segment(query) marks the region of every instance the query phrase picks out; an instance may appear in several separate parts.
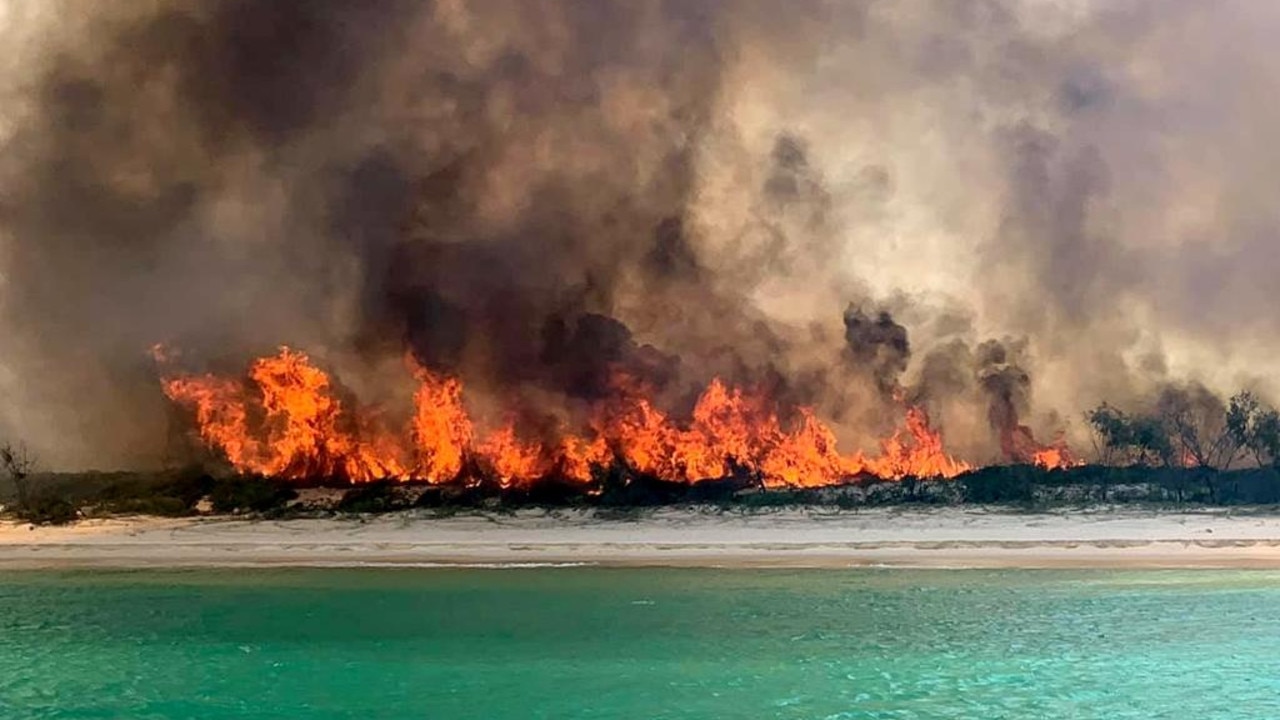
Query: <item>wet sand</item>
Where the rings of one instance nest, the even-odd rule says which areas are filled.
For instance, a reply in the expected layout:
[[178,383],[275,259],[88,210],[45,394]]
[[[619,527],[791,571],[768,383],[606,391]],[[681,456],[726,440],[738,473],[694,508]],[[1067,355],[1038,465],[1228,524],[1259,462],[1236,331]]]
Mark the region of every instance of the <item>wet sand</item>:
[[1116,508],[1032,515],[975,508],[841,511],[811,508],[743,512],[688,508],[660,510],[610,518],[583,511],[522,511],[514,514],[476,513],[440,517],[416,512],[372,517],[263,521],[210,517],[173,520],[152,518],[89,520],[62,528],[0,523],[0,568],[273,566],[590,564],[635,566],[826,567],[879,565],[917,567],[1252,567],[1280,569],[1280,514],[1243,511],[1158,512]]

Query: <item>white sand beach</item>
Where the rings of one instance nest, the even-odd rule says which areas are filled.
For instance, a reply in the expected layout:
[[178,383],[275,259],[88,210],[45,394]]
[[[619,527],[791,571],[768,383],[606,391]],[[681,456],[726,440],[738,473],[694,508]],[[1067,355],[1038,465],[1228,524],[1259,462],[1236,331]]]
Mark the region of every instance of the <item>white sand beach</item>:
[[616,565],[829,567],[877,565],[933,567],[1245,567],[1280,568],[1280,515],[1243,511],[1158,512],[1115,509],[1039,514],[1004,513],[978,508],[840,511],[816,508],[742,512],[686,509],[660,509],[621,519],[604,519],[586,511],[523,511],[513,514],[477,513],[440,517],[412,512],[364,518],[295,519],[276,521],[223,518],[86,520],[63,528],[0,523],[0,568],[250,566],[296,566],[575,563]]

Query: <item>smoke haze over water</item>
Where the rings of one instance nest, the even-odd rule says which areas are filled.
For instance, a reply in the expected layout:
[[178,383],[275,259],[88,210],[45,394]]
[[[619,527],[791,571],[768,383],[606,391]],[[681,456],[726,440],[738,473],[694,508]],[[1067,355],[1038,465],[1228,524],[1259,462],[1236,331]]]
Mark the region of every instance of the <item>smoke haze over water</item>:
[[227,370],[285,343],[307,350],[365,401],[397,399],[405,347],[430,366],[464,375],[482,407],[516,403],[549,414],[567,413],[601,391],[603,363],[623,368],[676,408],[711,376],[773,387],[785,401],[814,405],[854,446],[883,434],[895,387],[930,408],[950,447],[979,462],[998,458],[1001,421],[1079,436],[1083,408],[1152,396],[1164,382],[1194,380],[1221,391],[1248,385],[1269,393],[1280,325],[1269,291],[1280,272],[1279,152],[1267,135],[1280,121],[1280,58],[1268,48],[1280,25],[1280,5],[1242,0],[891,2],[658,1],[214,2],[86,3],[69,0],[0,0],[0,280],[0,437],[22,437],[53,468],[153,466],[162,459],[169,415],[148,350],[158,341],[181,350],[184,364]]

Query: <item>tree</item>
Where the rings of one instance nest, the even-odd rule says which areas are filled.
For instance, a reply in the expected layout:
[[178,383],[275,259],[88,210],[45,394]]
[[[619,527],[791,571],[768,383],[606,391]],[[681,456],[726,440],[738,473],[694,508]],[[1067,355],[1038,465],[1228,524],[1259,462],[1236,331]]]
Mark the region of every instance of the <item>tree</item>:
[[1093,431],[1100,462],[1107,465],[1116,464],[1130,465],[1134,464],[1172,466],[1175,458],[1174,448],[1167,428],[1159,417],[1144,415],[1129,415],[1103,402],[1099,407],[1086,413],[1086,419]]
[[12,480],[16,489],[19,507],[27,507],[30,502],[30,496],[28,479],[36,464],[36,460],[28,451],[25,445],[21,444],[15,445],[6,443],[0,445],[0,467]]
[[1094,449],[1099,463],[1103,465],[1113,465],[1120,459],[1116,456],[1127,448],[1127,421],[1123,413],[1105,403],[1085,413],[1085,418],[1092,430]]
[[1220,398],[1201,385],[1193,383],[1185,387],[1168,386],[1162,391],[1157,401],[1157,413],[1178,453],[1176,459],[1180,465],[1227,470],[1240,454],[1241,444],[1231,430],[1229,410],[1223,404]]
[[1266,405],[1250,392],[1244,390],[1231,398],[1227,412],[1227,430],[1236,444],[1247,451],[1259,467],[1275,464],[1280,458],[1280,412]]
[[1262,466],[1262,458],[1266,457],[1273,466],[1280,461],[1280,412],[1272,408],[1265,408],[1256,419],[1250,441],[1247,446],[1253,454],[1259,465]]

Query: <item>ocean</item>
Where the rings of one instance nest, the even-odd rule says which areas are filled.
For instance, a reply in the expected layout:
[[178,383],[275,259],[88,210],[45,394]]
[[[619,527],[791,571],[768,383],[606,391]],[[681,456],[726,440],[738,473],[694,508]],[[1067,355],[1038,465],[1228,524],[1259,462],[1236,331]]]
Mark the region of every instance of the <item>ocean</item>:
[[545,568],[398,568],[117,571],[11,571],[0,574],[0,718],[200,718],[519,719],[536,718],[841,718],[1099,718],[1280,718],[1280,573],[1259,571],[797,570]]

